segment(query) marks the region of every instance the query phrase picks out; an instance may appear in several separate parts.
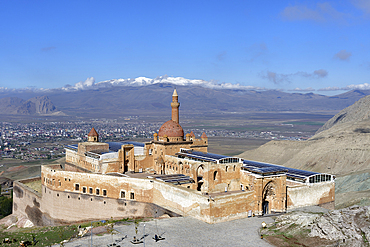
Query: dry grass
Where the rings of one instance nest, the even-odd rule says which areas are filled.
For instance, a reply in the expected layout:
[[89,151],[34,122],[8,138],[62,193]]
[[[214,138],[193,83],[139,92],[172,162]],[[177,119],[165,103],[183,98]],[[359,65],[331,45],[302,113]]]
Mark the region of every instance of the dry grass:
[[30,182],[24,183],[26,186],[40,193],[41,193],[42,189],[42,185],[41,180],[42,179]]

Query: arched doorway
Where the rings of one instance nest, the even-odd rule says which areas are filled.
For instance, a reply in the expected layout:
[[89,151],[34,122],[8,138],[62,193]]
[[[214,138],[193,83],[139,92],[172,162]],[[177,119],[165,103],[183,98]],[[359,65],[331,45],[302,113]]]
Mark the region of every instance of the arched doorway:
[[204,183],[203,179],[204,173],[204,169],[202,165],[200,165],[197,169],[197,191],[202,191],[202,187]]
[[275,186],[273,182],[269,182],[265,187],[263,191],[262,200],[262,215],[271,213],[271,210],[274,204],[274,202],[276,198],[276,191]]

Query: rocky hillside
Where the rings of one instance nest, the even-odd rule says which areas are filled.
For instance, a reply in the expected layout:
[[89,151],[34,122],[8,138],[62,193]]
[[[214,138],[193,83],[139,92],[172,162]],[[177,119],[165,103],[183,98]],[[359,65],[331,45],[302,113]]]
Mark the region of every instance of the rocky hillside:
[[46,96],[37,96],[28,100],[24,100],[16,97],[8,97],[0,99],[0,114],[10,114],[31,115],[35,115],[33,114],[42,115],[54,114],[58,113],[58,111],[50,99]]
[[362,98],[352,105],[342,110],[322,126],[317,132],[318,133],[331,128],[332,127],[337,124],[345,123],[349,122],[365,120],[370,118],[370,96],[367,96]]
[[320,213],[302,212],[294,212],[282,215],[276,218],[274,223],[267,226],[267,228],[261,230],[261,234],[271,243],[277,246],[369,246],[370,236],[370,207],[365,207],[353,206],[340,210],[334,210],[324,214]]

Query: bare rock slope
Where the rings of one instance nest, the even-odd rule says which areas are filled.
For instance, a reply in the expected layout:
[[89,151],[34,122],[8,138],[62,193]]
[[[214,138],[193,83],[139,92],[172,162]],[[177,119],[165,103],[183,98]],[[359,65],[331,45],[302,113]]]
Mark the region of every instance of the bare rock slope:
[[332,118],[325,123],[316,133],[319,133],[332,127],[337,124],[365,120],[370,118],[370,97],[368,96],[362,98],[352,105],[342,110]]
[[267,228],[262,230],[261,234],[265,235],[268,240],[278,246],[287,246],[287,245],[279,245],[279,238],[289,237],[290,242],[295,242],[288,246],[311,246],[309,245],[319,246],[368,246],[370,238],[370,219],[369,221],[370,212],[369,207],[352,206],[341,210],[335,210],[322,214],[302,212],[294,212],[282,215],[276,218],[275,223],[269,224]]
[[28,100],[24,100],[16,97],[9,97],[0,99],[0,114],[5,114],[26,115],[34,115],[34,114],[38,115],[61,114],[61,112],[57,110],[55,106],[50,99],[46,96],[37,96]]

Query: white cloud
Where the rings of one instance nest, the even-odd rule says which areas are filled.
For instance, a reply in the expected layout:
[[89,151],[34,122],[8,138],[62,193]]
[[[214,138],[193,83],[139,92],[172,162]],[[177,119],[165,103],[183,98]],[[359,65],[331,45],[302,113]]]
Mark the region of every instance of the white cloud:
[[266,43],[262,42],[260,43],[256,43],[250,46],[247,50],[248,55],[250,55],[250,58],[247,59],[247,62],[253,62],[257,59],[264,55],[265,55],[268,50]]
[[343,90],[341,88],[337,87],[325,87],[327,88],[323,88],[316,90],[319,91],[332,91]]
[[305,77],[311,79],[317,79],[326,77],[328,75],[328,71],[327,71],[323,69],[318,69],[320,70],[315,70],[314,72],[310,73],[300,71],[298,72],[287,74],[280,74],[270,71],[260,73],[260,76],[265,79],[267,79],[275,84],[287,83],[291,83],[292,77],[298,76]]
[[314,91],[316,90],[311,87],[305,88],[307,89],[303,89],[296,87],[298,88],[291,89],[287,91],[305,92],[309,92]]
[[350,52],[345,51],[347,50],[342,50],[340,51],[334,55],[334,58],[340,60],[345,61],[349,61],[349,60],[352,55],[352,53]]
[[352,2],[356,7],[360,9],[367,14],[370,14],[370,1],[368,0],[353,0]]
[[328,87],[319,89],[316,91],[336,91],[341,90],[341,91],[358,90],[370,90],[370,84],[368,83],[365,83],[361,84],[354,84],[348,85],[344,87]]
[[49,47],[45,47],[41,49],[41,51],[46,52],[56,49],[56,47],[55,46],[51,46]]
[[328,71],[327,71],[323,69],[318,69],[320,70],[316,70],[313,72],[314,76],[321,77],[319,78],[326,77],[328,75]]
[[342,89],[344,90],[353,90],[357,89],[364,90],[369,90],[370,88],[370,84],[368,83],[365,83],[361,84],[356,84],[358,85],[352,84],[347,86]]
[[217,60],[219,61],[222,61],[226,59],[227,52],[226,51],[222,51],[224,52],[220,52],[217,56]]
[[[75,84],[73,88],[72,86],[73,89],[81,90],[93,87],[95,83],[95,81],[94,77],[90,77],[85,80],[86,81],[81,81]],[[68,88],[70,88],[69,86]]]
[[305,5],[298,5],[286,7],[281,13],[282,18],[290,21],[303,20],[309,20],[317,22],[325,22],[330,21],[345,22],[349,15],[345,13],[337,11],[328,1],[323,3],[318,3],[312,8]]

